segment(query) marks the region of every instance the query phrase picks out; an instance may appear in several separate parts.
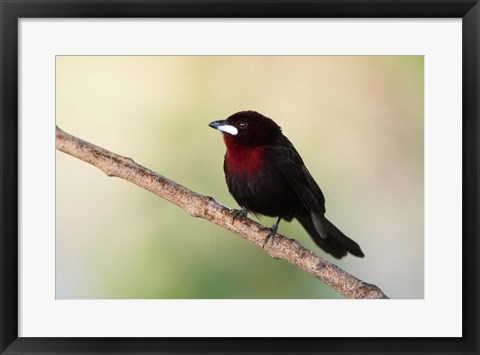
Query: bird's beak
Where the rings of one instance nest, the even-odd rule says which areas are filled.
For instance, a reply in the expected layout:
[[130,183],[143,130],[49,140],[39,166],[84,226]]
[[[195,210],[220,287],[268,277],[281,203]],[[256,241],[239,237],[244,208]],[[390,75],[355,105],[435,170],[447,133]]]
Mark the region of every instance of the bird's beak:
[[238,134],[238,129],[232,125],[229,124],[227,120],[220,120],[218,121],[214,121],[210,123],[209,122],[209,126],[213,128],[229,134],[234,136]]

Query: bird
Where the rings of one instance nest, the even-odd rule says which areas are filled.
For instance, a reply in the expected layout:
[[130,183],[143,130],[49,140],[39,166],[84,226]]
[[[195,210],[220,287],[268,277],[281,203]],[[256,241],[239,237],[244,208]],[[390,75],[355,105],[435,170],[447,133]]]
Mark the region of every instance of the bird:
[[226,119],[210,122],[209,126],[222,132],[226,150],[223,167],[227,186],[230,193],[241,208],[235,211],[235,217],[246,217],[248,213],[273,217],[277,218],[275,224],[270,228],[263,245],[271,238],[273,243],[281,219],[290,222],[296,218],[313,240],[321,249],[339,259],[349,254],[364,258],[364,254],[358,244],[343,233],[324,216],[326,212],[324,195],[305,165],[300,155],[290,141],[282,132],[282,128],[271,119],[255,111],[249,110],[235,113]]

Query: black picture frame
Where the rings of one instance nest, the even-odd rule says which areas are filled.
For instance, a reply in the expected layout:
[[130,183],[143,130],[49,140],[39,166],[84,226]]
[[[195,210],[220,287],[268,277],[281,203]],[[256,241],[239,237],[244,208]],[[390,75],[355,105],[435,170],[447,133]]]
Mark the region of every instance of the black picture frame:
[[[80,353],[111,353],[159,354],[174,353],[224,353],[361,354],[395,353],[400,354],[437,353],[446,354],[479,354],[479,257],[478,184],[479,120],[480,6],[478,0],[310,0],[254,0],[250,1],[180,0],[114,0],[110,1],[72,0],[34,0],[28,1],[0,0],[1,22],[1,111],[0,130],[1,178],[0,293],[0,354],[49,353],[53,354]],[[257,17],[305,17],[434,18],[462,18],[463,74],[463,315],[463,337],[459,338],[18,338],[18,118],[18,19],[23,18],[61,18],[91,17],[134,17],[138,18],[157,17]]]

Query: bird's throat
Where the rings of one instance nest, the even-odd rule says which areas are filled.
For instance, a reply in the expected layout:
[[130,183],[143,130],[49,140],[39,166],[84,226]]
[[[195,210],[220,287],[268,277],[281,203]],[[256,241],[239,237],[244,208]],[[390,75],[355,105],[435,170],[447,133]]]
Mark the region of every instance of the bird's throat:
[[225,163],[229,171],[237,175],[246,175],[251,177],[259,174],[263,165],[263,147],[227,147],[227,151],[225,157]]

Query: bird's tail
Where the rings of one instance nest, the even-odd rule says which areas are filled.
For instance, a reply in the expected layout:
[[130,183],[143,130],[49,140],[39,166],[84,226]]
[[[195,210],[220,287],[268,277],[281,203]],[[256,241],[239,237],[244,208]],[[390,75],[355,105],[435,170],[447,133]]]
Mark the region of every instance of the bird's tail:
[[326,252],[339,259],[347,255],[347,252],[359,257],[363,257],[364,255],[359,245],[341,232],[338,228],[325,218],[324,219],[327,232],[327,238],[323,238],[318,232],[312,220],[311,216],[308,214],[297,218],[302,226],[304,227],[316,244]]

